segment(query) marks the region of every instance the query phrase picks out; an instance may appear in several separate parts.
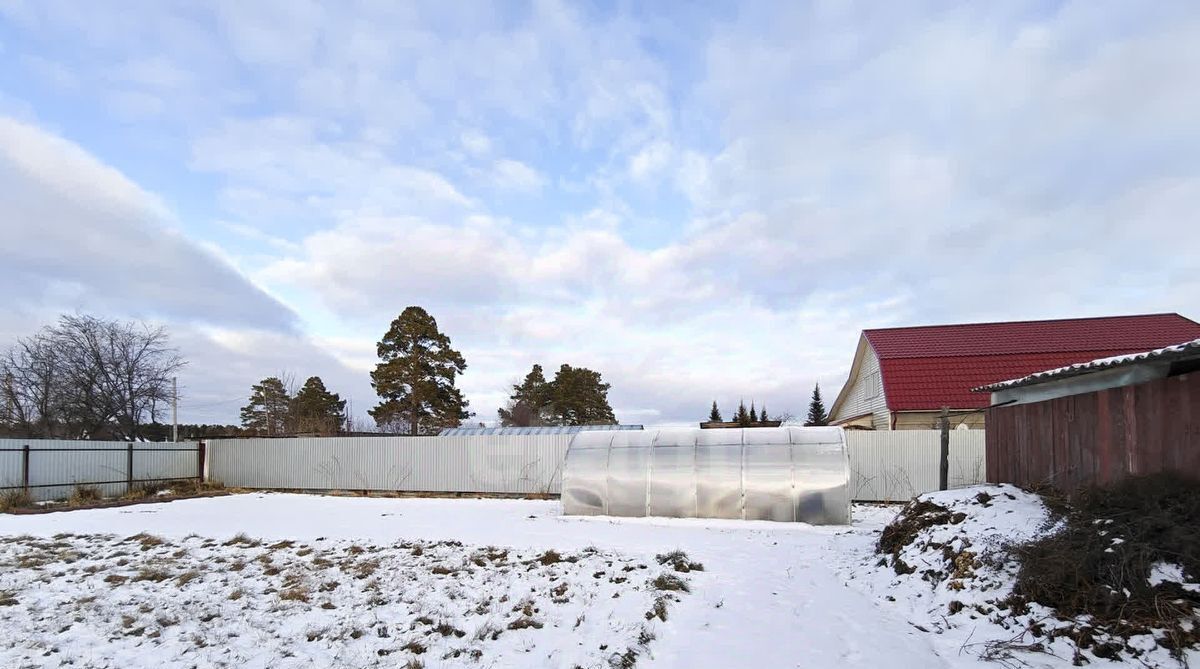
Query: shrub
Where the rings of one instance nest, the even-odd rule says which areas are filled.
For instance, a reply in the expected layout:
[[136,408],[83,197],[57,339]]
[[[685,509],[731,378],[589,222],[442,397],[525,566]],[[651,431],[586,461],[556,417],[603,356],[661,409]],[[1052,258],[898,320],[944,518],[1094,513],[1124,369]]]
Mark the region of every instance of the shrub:
[[24,489],[14,489],[0,494],[0,512],[10,511],[14,509],[25,508],[32,506],[34,502],[31,496]]
[[[1200,484],[1169,475],[1129,479],[1108,489],[1090,488],[1047,501],[1063,523],[1063,529],[1040,540],[1011,548],[1021,567],[1009,605],[1019,611],[1028,601],[1054,608],[1061,617],[1087,617],[1096,629],[1123,637],[1158,630],[1165,631],[1166,646],[1178,654],[1183,648],[1200,643],[1200,635],[1190,620],[1200,608],[1200,593],[1169,581],[1152,585],[1149,579],[1156,563],[1178,564],[1188,582],[1200,581]],[[1075,642],[1084,648],[1094,645],[1091,631],[1076,629]],[[1113,649],[1097,647],[1093,652],[1109,654]]]

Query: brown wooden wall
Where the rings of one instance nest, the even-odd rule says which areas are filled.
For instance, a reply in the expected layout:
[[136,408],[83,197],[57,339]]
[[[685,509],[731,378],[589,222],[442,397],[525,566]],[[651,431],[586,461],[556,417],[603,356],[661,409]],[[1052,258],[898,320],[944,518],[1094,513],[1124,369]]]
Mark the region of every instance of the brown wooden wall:
[[1200,479],[1200,371],[1128,386],[1022,405],[988,409],[986,424],[986,466],[988,482],[1003,482],[1026,486],[1048,484],[1066,490],[1085,484],[1108,484],[1127,476],[1172,471]]

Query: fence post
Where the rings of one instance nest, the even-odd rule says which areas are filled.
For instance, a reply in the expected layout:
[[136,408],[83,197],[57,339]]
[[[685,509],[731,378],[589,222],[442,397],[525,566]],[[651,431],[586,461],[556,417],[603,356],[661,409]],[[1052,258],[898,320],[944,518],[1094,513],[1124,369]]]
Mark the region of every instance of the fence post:
[[947,407],[943,407],[938,420],[938,424],[940,431],[939,474],[939,490],[948,490],[949,449],[950,427],[949,412]]
[[131,491],[132,489],[134,477],[134,446],[132,442],[127,442],[127,492]]
[[205,469],[206,445],[204,441],[199,441],[197,444],[197,477],[202,484],[205,480]]
[[29,444],[24,444],[22,450],[22,484],[23,492],[27,495],[29,495],[30,480],[30,454],[31,450]]

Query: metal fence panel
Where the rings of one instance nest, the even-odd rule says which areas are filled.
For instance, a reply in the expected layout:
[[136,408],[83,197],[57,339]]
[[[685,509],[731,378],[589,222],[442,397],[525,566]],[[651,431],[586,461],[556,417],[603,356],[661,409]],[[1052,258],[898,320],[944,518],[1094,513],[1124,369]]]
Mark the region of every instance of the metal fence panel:
[[[494,435],[457,437],[342,437],[211,440],[207,442],[208,477],[229,486],[272,489],[355,490],[486,493],[560,493],[563,461],[572,435]],[[851,472],[850,489],[854,501],[901,501],[938,488],[939,433],[935,430],[848,431],[846,437]],[[957,487],[985,482],[984,435],[982,430],[954,430],[950,436],[950,486]],[[702,486],[697,503],[710,515],[720,516],[716,509],[730,502],[714,499]],[[697,468],[733,466],[697,457]],[[645,488],[646,480],[616,481]],[[628,437],[640,433],[617,433],[623,447]],[[0,478],[5,470],[3,463],[9,460],[0,459]],[[639,449],[613,448],[614,452]],[[604,436],[605,448],[612,436]]]
[[[61,499],[70,495],[76,485],[94,485],[106,497],[124,494],[127,489],[126,480],[130,477],[129,442],[111,441],[0,439],[0,492],[20,488],[23,484],[24,458],[23,447],[29,445],[29,492],[35,501]],[[197,476],[197,442],[167,443],[135,442],[134,446],[132,479],[136,480],[189,478]]]
[[567,435],[500,435],[429,437],[340,437],[207,440],[207,478],[233,487],[326,490],[372,490],[437,492],[522,493],[560,493],[562,463],[571,437]]
[[[848,429],[846,436],[851,472],[851,490],[855,501],[905,501],[916,495],[937,490],[939,474],[940,431],[934,430],[862,431]],[[951,430],[950,438],[949,486],[955,488],[986,482],[984,430]]]

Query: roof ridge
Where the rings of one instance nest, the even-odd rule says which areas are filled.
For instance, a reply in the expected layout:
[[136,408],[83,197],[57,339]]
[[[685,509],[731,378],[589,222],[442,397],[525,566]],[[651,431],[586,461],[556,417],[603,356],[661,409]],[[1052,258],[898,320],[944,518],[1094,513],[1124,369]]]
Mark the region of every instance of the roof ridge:
[[1162,316],[1174,316],[1198,325],[1199,323],[1176,312],[1153,312],[1155,313],[1128,314],[1109,316],[1076,317],[1048,319],[1033,319],[1002,321],[991,321],[914,325],[864,329],[862,333],[917,329],[926,328],[940,328],[963,327],[994,325],[1013,325],[1039,323],[1052,323],[1139,318]]

